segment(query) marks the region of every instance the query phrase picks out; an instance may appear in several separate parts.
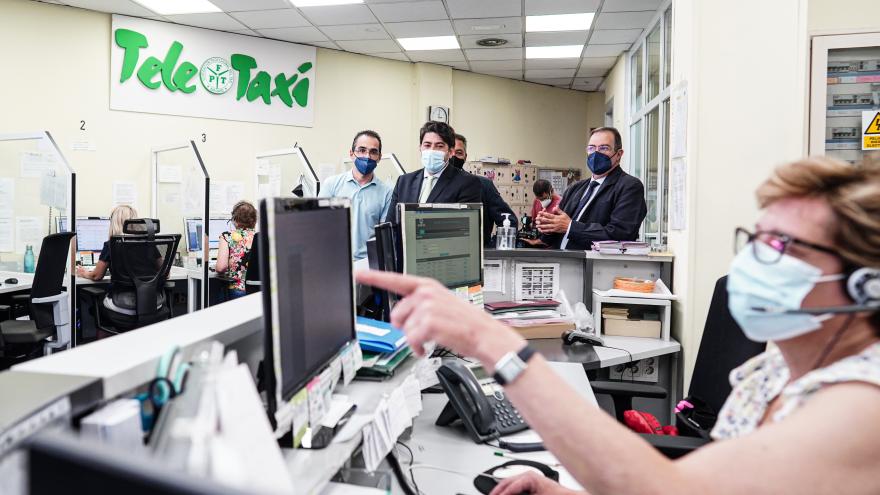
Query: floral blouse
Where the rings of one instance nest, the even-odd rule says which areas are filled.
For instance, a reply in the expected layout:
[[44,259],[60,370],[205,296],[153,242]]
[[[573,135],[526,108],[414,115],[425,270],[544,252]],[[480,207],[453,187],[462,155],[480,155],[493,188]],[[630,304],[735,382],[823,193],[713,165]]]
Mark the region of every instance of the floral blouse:
[[783,420],[807,401],[811,395],[826,386],[837,383],[857,381],[871,384],[880,387],[880,343],[875,343],[858,354],[835,362],[828,366],[811,371],[793,382],[789,382],[789,370],[778,348],[774,347],[751,359],[731,372],[730,379],[733,390],[721,410],[710,436],[716,440],[734,438],[748,434],[755,430],[764,416],[769,405],[780,394],[782,405],[768,421],[777,422]]
[[250,250],[248,246],[249,241],[254,235],[254,229],[236,229],[223,235],[228,245],[229,251],[229,265],[225,276],[230,279],[229,289],[244,291],[247,265],[242,262]]

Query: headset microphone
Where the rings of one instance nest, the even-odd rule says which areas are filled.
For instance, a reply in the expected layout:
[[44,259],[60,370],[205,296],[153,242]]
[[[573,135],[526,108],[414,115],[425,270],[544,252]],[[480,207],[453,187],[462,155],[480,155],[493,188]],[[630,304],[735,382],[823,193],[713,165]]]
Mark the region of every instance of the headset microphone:
[[786,310],[769,307],[752,307],[751,310],[771,314],[811,314],[815,315],[830,314],[842,314],[849,313],[868,312],[880,310],[880,303],[865,304],[842,306],[821,307],[809,308],[803,308],[792,310]]

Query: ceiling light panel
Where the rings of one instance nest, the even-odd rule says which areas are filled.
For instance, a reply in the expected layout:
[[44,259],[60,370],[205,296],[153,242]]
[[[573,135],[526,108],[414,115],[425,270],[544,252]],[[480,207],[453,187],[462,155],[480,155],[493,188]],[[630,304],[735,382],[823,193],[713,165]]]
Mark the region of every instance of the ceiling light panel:
[[590,29],[595,13],[579,13],[575,14],[564,14],[550,15],[526,16],[526,32],[544,32],[567,31],[584,31]]
[[313,7],[330,6],[343,5],[360,4],[364,3],[364,0],[291,0],[292,5],[296,7]]
[[428,50],[433,50],[456,49],[460,48],[457,40],[455,36],[433,36],[431,37],[397,38],[397,40],[405,50],[409,51]]
[[556,58],[561,58],[580,57],[583,47],[582,45],[564,45],[561,46],[526,47],[526,58],[529,59]]
[[222,12],[222,10],[207,0],[134,0],[139,4],[152,11],[161,15],[172,15],[185,14]]

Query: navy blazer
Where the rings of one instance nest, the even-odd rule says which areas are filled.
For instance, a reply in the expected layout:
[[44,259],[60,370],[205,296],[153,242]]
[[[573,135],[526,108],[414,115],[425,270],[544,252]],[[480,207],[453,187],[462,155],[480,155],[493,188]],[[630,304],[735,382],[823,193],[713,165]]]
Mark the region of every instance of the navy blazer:
[[[580,219],[575,218],[577,207],[591,179],[579,181],[567,189],[558,207],[572,218],[566,249],[577,250],[592,250],[592,242],[605,240],[634,241],[638,239],[640,227],[647,214],[647,209],[643,184],[639,179],[625,173],[618,165],[606,178],[595,193],[592,201]],[[565,234],[546,234],[541,236],[542,241],[553,248],[558,249]]]
[[481,198],[483,205],[483,235],[484,245],[488,245],[494,225],[502,226],[504,219],[503,213],[508,213],[511,222],[511,226],[518,227],[518,222],[516,215],[507,203],[503,199],[492,181],[484,176],[477,176],[480,181],[481,189]]
[[[475,176],[448,164],[436,182],[427,200],[428,203],[481,203],[481,187],[479,179]],[[399,225],[398,210],[398,203],[418,203],[419,196],[424,176],[424,168],[399,176],[393,191],[386,221]]]

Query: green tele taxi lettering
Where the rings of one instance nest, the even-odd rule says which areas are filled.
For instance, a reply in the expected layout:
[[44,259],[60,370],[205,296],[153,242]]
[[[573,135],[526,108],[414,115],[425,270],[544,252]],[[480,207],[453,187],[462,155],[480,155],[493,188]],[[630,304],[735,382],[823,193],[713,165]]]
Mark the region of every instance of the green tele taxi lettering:
[[[146,36],[136,31],[125,29],[117,29],[114,36],[116,44],[124,50],[123,60],[120,78],[120,83],[124,83],[134,75],[147,88],[155,90],[163,85],[171,92],[180,91],[187,94],[194,92],[198,87],[191,81],[199,72],[199,68],[190,61],[179,62],[184,46],[175,40],[168,49],[163,60],[149,55],[138,68],[140,50],[149,46]],[[236,100],[240,100],[244,97],[250,102],[260,99],[267,105],[271,105],[271,97],[276,97],[289,107],[293,107],[294,102],[301,107],[307,107],[310,83],[305,74],[314,66],[309,62],[303,63],[297,69],[297,73],[289,77],[283,73],[279,73],[273,78],[266,71],[256,71],[258,66],[255,58],[245,54],[233,54],[230,59],[232,69],[238,73],[235,77],[237,83]]]

